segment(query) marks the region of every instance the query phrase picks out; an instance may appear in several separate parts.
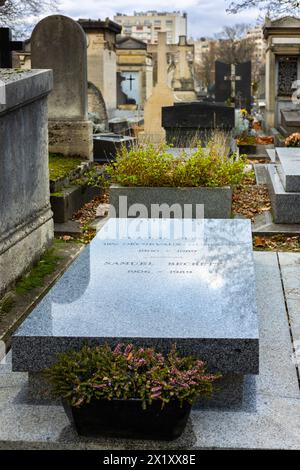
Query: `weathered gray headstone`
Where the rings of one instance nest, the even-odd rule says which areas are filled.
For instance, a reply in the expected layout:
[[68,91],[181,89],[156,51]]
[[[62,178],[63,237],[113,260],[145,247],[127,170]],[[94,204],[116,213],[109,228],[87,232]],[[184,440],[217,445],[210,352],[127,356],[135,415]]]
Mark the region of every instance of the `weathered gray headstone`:
[[85,33],[79,24],[70,18],[60,15],[52,15],[39,22],[33,32],[31,40],[32,68],[39,68],[52,69],[54,77],[54,88],[49,100],[49,137],[50,151],[61,153],[65,155],[78,155],[88,159],[92,159],[92,124],[88,121],[87,114],[88,99],[87,94],[87,47]]
[[11,69],[0,69],[0,81],[3,92],[0,104],[0,252],[0,294],[14,281],[41,255],[53,238],[53,222],[49,199],[48,141],[47,130],[47,97],[52,88],[52,71],[33,71],[16,72]]

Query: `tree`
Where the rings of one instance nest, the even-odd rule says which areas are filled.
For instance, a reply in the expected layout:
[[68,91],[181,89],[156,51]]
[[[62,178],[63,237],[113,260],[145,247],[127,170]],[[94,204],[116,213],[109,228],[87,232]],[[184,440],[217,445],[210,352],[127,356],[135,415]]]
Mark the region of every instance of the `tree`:
[[203,54],[202,59],[200,63],[195,63],[195,74],[203,87],[208,89],[214,84],[215,78],[215,63],[217,56],[217,46],[216,41],[211,40],[209,44],[208,50]]
[[252,59],[255,48],[255,42],[247,37],[247,32],[249,29],[249,25],[243,24],[237,24],[233,26],[228,26],[224,27],[222,32],[218,36],[219,40],[218,55],[218,59],[225,63],[234,64],[240,63],[253,60]]
[[230,0],[229,7],[228,5],[227,11],[235,14],[247,9],[252,8],[258,8],[262,12],[263,12],[269,17],[280,16],[288,14],[289,16],[290,14],[297,15],[300,11],[300,0],[233,0],[235,1]]
[[[10,27],[14,31],[15,35],[20,36],[31,27],[32,24],[42,15],[52,11],[56,11],[58,6],[59,0],[25,0],[27,1],[19,0],[0,0],[0,26],[5,26]],[[27,20],[30,19],[30,22]]]

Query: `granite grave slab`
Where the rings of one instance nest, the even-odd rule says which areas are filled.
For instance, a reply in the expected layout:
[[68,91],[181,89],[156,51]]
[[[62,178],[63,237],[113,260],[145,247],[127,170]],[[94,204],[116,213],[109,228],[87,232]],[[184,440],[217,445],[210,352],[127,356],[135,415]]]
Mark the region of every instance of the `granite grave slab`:
[[279,162],[279,175],[281,178],[284,187],[287,192],[300,192],[300,149],[296,148],[277,148],[276,151],[277,159]]
[[[0,449],[77,449],[81,448],[93,450],[156,449],[162,451],[184,449],[231,449],[236,450],[255,449],[268,450],[273,449],[300,450],[299,420],[300,412],[299,387],[296,368],[291,359],[292,349],[289,325],[289,313],[286,308],[284,290],[286,291],[284,267],[281,262],[283,255],[269,252],[255,252],[254,257],[257,282],[257,299],[260,329],[260,375],[245,381],[244,398],[243,407],[239,410],[193,408],[190,420],[184,433],[178,440],[169,442],[120,440],[104,438],[93,440],[80,439],[70,425],[62,405],[39,404],[28,399],[26,394],[28,382],[27,373],[11,373],[10,355],[7,359],[7,365],[0,367]],[[283,263],[290,269],[291,262],[294,269],[300,269],[299,254],[285,252],[284,256],[295,257]],[[295,287],[295,276],[299,279],[296,272],[290,272],[292,285],[287,284],[288,288]],[[283,266],[283,284],[280,276]]]
[[186,354],[193,354],[207,361],[210,371],[219,370],[225,375],[259,374],[259,342],[250,220],[110,219],[94,239],[20,327],[13,339],[13,371],[39,372],[54,362],[58,352],[80,347],[87,342],[92,345],[108,342],[113,345],[122,342],[155,347],[166,353],[175,343],[179,352]]
[[117,154],[124,146],[128,149],[136,143],[136,139],[133,137],[110,133],[103,133],[99,134],[94,134],[93,138],[94,144],[94,161],[100,163],[104,163],[109,162],[115,159]]
[[219,102],[226,102],[229,100],[234,103],[236,108],[246,108],[249,112],[251,108],[251,74],[252,76],[251,67],[251,61],[237,64],[229,64],[218,61],[215,62],[215,99]]
[[267,181],[272,207],[274,222],[278,224],[300,224],[300,151],[296,148],[276,148],[275,165],[267,165]]

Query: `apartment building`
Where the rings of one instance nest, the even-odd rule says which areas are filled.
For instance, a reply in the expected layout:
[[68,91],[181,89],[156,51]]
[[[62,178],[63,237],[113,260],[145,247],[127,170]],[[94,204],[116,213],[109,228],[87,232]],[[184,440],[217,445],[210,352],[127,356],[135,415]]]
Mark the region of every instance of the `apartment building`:
[[180,36],[187,36],[187,14],[178,11],[168,12],[146,11],[148,12],[136,12],[132,15],[129,15],[118,13],[114,16],[114,21],[122,26],[122,35],[127,36],[131,36],[150,44],[156,44],[158,39],[158,32],[167,32],[167,44],[178,44]]
[[256,45],[254,53],[254,60],[258,61],[259,62],[264,62],[265,60],[266,46],[266,42],[263,35],[263,29],[261,26],[257,26],[253,28],[252,28],[248,31],[246,37],[255,42]]

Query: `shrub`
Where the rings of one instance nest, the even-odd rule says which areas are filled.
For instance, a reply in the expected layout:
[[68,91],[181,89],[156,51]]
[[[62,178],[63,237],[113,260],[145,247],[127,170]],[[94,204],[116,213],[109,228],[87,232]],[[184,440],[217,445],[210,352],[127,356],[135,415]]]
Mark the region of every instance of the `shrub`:
[[286,138],[285,142],[285,146],[288,147],[300,147],[300,133],[293,133],[287,138]]
[[256,137],[254,136],[241,136],[237,138],[237,144],[240,145],[256,145]]
[[154,400],[161,400],[162,407],[171,400],[177,399],[182,404],[185,400],[191,403],[200,395],[211,395],[213,387],[213,382],[218,379],[220,375],[211,375],[206,372],[205,363],[190,357],[179,357],[174,348],[166,357],[152,349],[136,348],[131,345],[124,346],[120,344],[113,350],[107,345],[93,348],[85,346],[79,351],[71,351],[60,355],[57,363],[45,372],[47,378],[52,385],[55,394],[67,400],[72,406],[79,407],[88,403],[93,399],[141,399],[144,408]]
[[164,145],[156,147],[154,145],[140,146],[134,146],[127,150],[124,146],[117,156],[116,161],[107,167],[107,171],[111,178],[112,182],[125,186],[176,187],[214,187],[230,185],[240,183],[244,176],[245,162],[243,158],[236,159],[236,156],[229,157],[224,155],[222,146],[210,141],[205,149],[200,146],[189,156],[183,148],[179,157],[175,157],[169,153],[170,148]]

